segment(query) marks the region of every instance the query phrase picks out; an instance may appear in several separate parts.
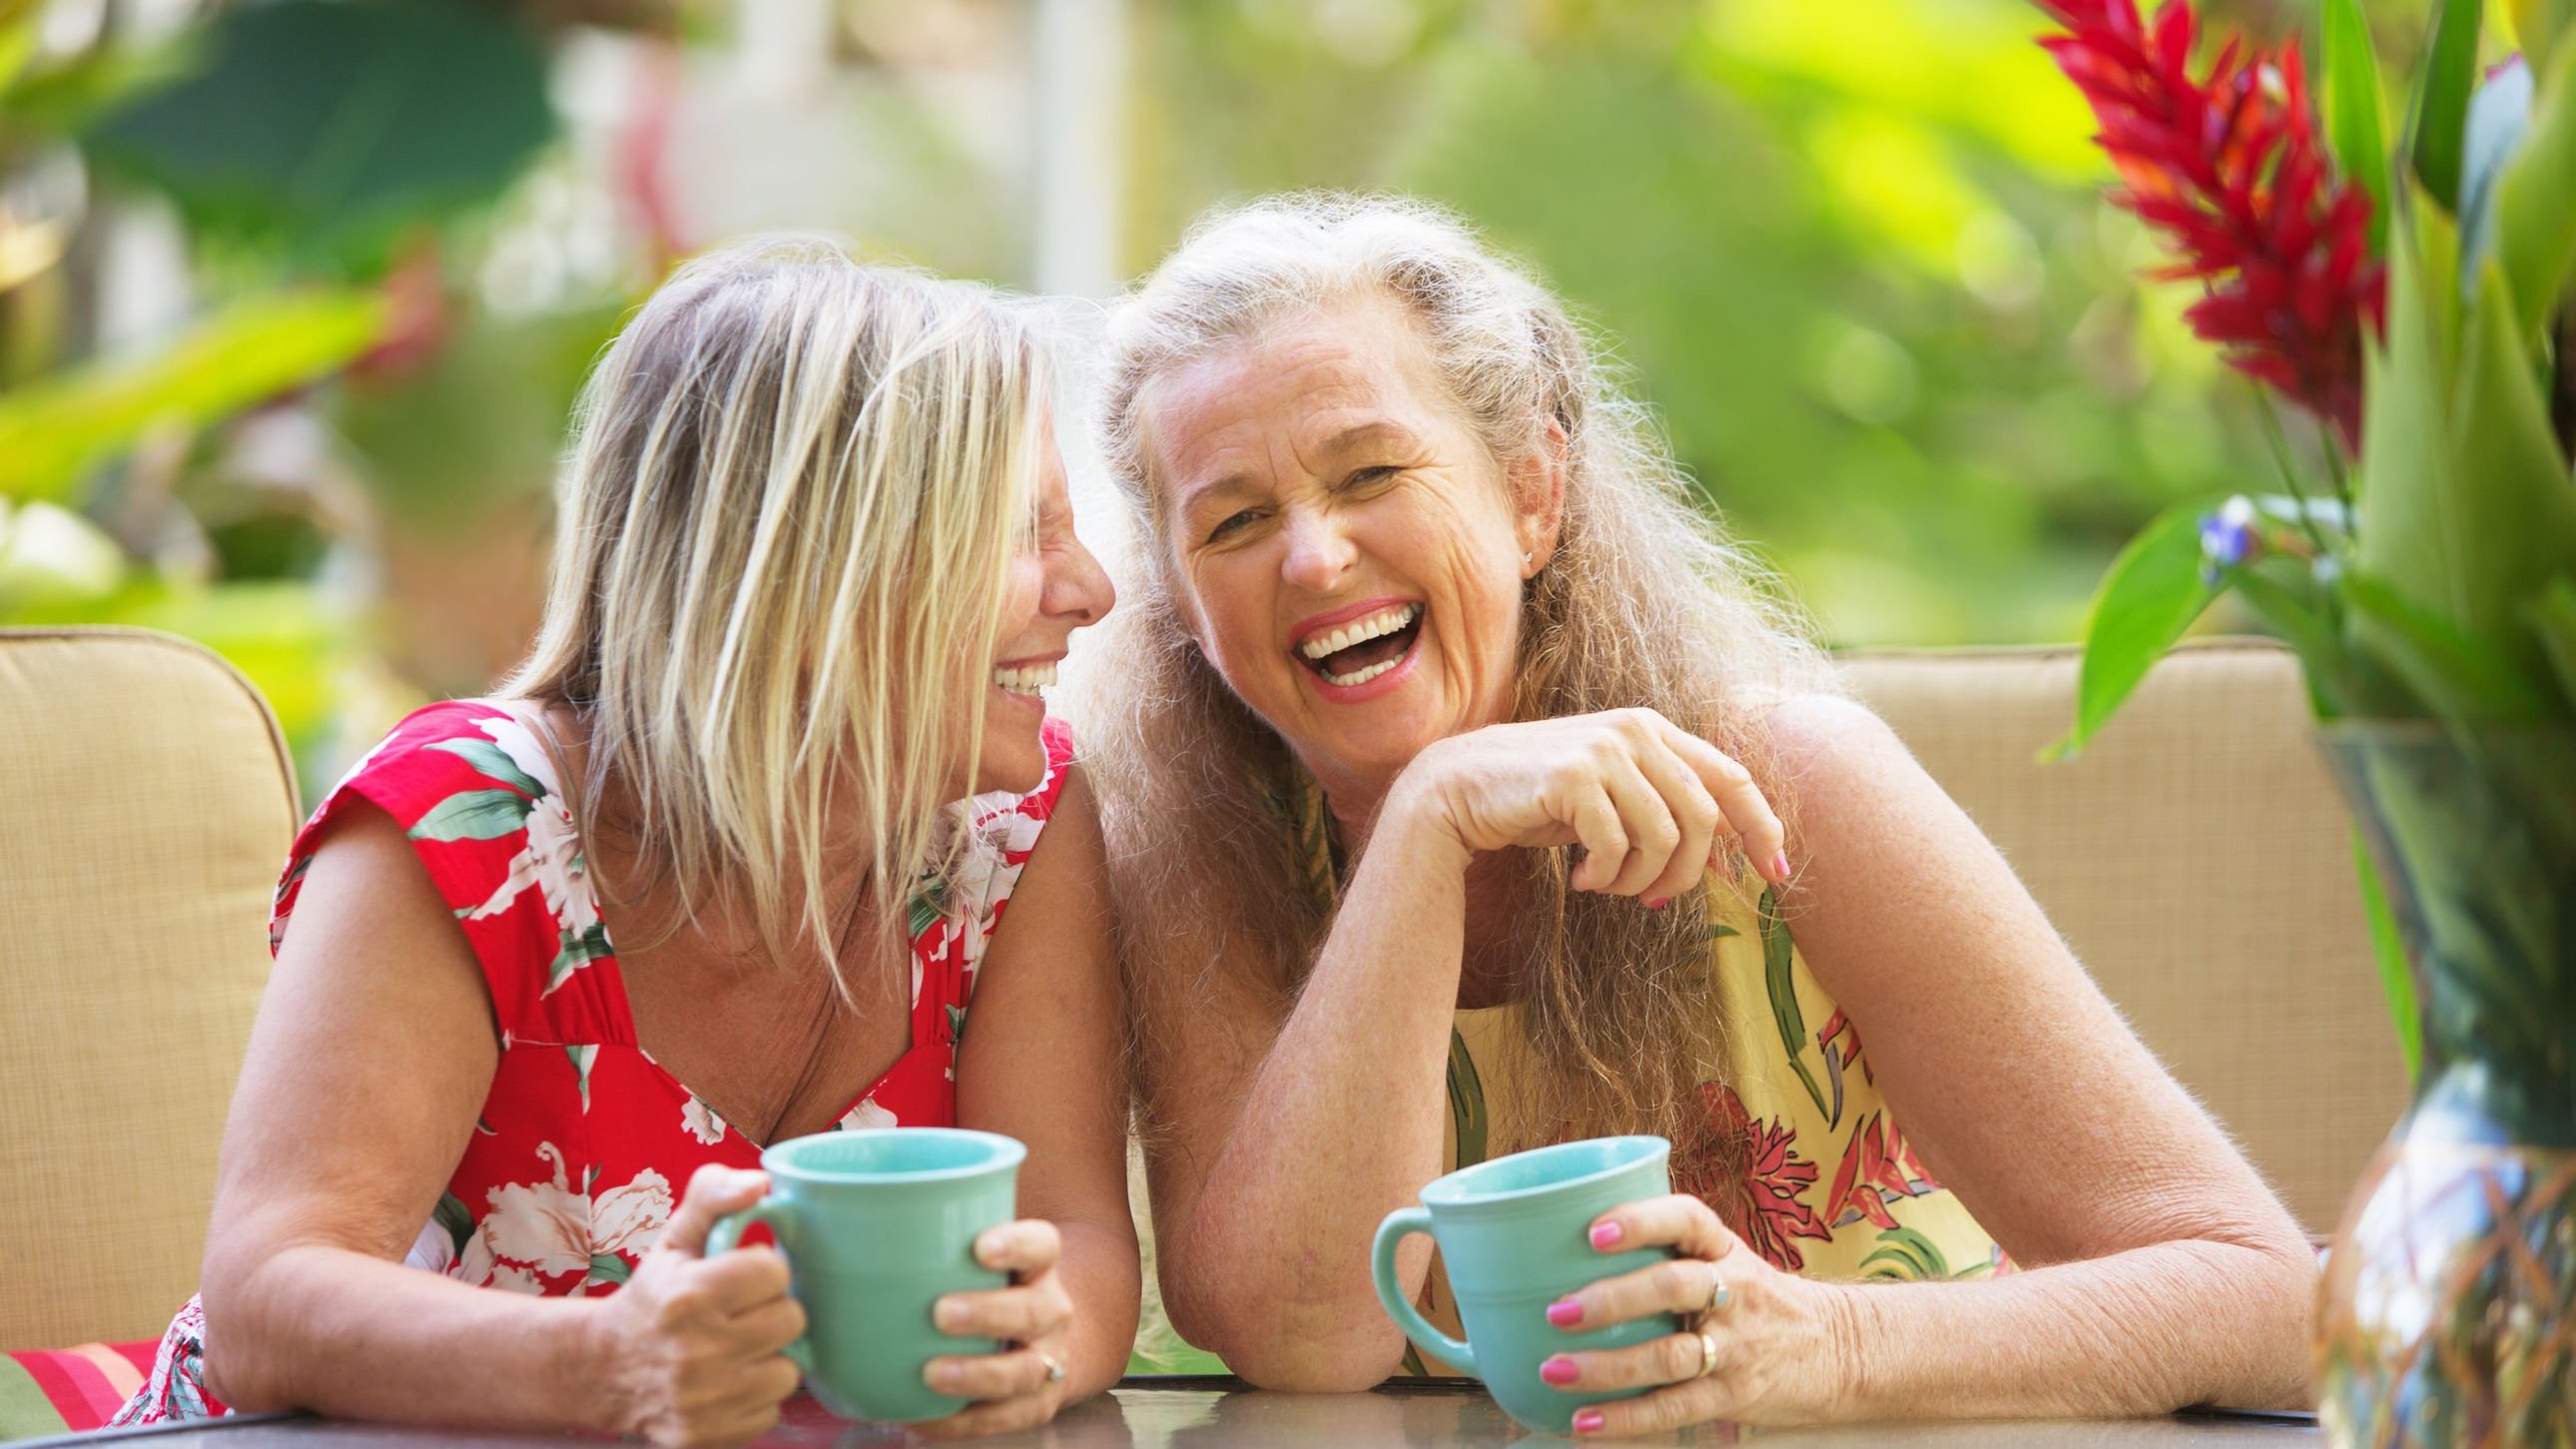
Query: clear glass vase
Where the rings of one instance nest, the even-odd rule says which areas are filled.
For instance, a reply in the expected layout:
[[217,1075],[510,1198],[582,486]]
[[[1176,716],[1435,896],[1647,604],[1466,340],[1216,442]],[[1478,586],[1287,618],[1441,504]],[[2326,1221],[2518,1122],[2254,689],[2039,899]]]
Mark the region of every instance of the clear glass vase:
[[2315,1329],[2319,1417],[2337,1449],[2576,1449],[2576,730],[2448,731],[2432,725],[2340,723],[2323,728],[2324,747],[2366,836],[2406,948],[2424,1024],[2424,1065],[2415,1100],[2356,1188],[2328,1258]]

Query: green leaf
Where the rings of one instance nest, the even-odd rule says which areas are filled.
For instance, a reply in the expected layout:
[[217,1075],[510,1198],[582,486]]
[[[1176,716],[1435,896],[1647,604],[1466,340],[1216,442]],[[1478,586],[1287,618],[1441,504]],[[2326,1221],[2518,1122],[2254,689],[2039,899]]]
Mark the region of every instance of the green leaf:
[[[1922,1281],[1932,1276],[1924,1263],[1897,1247],[1882,1247],[1868,1254],[1859,1264],[1861,1277],[1911,1282]],[[1883,1262],[1888,1265],[1884,1271],[1872,1272],[1873,1266]]]
[[545,991],[549,993],[562,985],[574,972],[592,961],[613,954],[603,926],[596,924],[579,936],[564,936],[558,955],[550,965]]
[[2384,254],[2388,222],[2389,160],[2380,72],[2367,25],[2357,0],[2325,0],[2323,23],[2323,113],[2329,145],[2344,175],[2358,180],[2371,198],[2370,240],[2373,254]]
[[1453,1027],[1446,1078],[1448,1098],[1456,1146],[1456,1167],[1466,1167],[1485,1161],[1489,1150],[1489,1119],[1480,1074],[1461,1034]]
[[2380,661],[2442,719],[2455,725],[2537,721],[2546,715],[2546,701],[2505,655],[2375,578],[2355,572],[2343,581],[2343,595],[2354,606],[2356,643]]
[[570,1063],[576,1072],[579,1095],[585,1114],[591,1106],[590,1077],[600,1048],[595,1044],[569,1045],[564,1048]]
[[615,1254],[597,1254],[592,1257],[586,1283],[600,1284],[623,1285],[629,1280],[632,1271],[621,1257]]
[[1924,1264],[1929,1277],[1945,1279],[1951,1276],[1946,1257],[1935,1241],[1917,1229],[1901,1226],[1881,1230],[1877,1236],[1881,1243],[1902,1247]]
[[2467,108],[2477,77],[2477,52],[2483,0],[2441,0],[2417,99],[2413,153],[2416,174],[2444,209],[2457,213]]
[[2348,653],[2303,560],[2285,558],[2231,571],[2226,582],[2268,630],[2298,654],[2314,712],[2322,718],[2351,712],[2355,689]]
[[506,752],[489,740],[457,738],[435,742],[427,748],[454,754],[463,759],[480,773],[533,799],[549,793],[542,783],[521,770]]
[[941,918],[945,910],[946,880],[935,872],[925,874],[920,885],[908,903],[908,931],[911,936],[917,938]]
[[555,133],[542,52],[531,35],[498,12],[445,0],[281,0],[229,9],[204,33],[202,65],[184,80],[150,91],[92,128],[88,149],[105,170],[167,191],[198,230],[284,250],[306,265],[363,274],[383,265],[400,237],[497,196]]
[[2414,980],[2393,914],[2362,832],[2356,826],[2351,835],[2361,897],[2378,971],[2410,1084],[2421,1075],[2422,1027]]
[[342,291],[305,291],[254,298],[232,306],[169,346],[140,358],[97,364],[70,375],[22,388],[0,399],[0,497],[57,499],[71,492],[89,469],[130,446],[155,425],[200,427],[334,372],[371,345],[383,326],[384,303],[371,294]]
[[1784,922],[1778,917],[1775,891],[1766,888],[1760,900],[1758,910],[1760,934],[1764,946],[1766,991],[1787,1058],[1820,1112],[1828,1111],[1825,1096],[1802,1056],[1808,1039],[1802,1009],[1797,999],[1794,976],[1794,944]]
[[411,827],[407,836],[419,840],[447,841],[502,838],[525,828],[530,801],[514,790],[499,789],[459,792],[440,802]]
[[451,1193],[443,1193],[433,1212],[433,1221],[445,1230],[450,1239],[452,1250],[461,1255],[474,1230],[474,1224],[469,1210],[461,1200]]
[[2565,708],[2562,713],[2576,716],[2576,575],[2562,574],[2551,580],[2531,606],[2534,630],[2555,675]]
[[22,142],[30,138],[71,139],[109,110],[133,96],[185,74],[193,60],[192,36],[183,33],[166,41],[149,44],[122,43],[33,69],[20,68],[14,82],[8,79],[7,39],[0,35],[0,135]]
[[7,114],[5,103],[13,97],[20,76],[38,41],[39,18],[32,0],[0,0],[0,115]]
[[2576,271],[2576,44],[2560,49],[2540,83],[2528,134],[2496,184],[2495,249],[2515,304],[2516,337],[2527,354],[2535,357],[2543,330],[2564,304]]
[[2576,486],[2571,486],[2568,462],[2559,450],[2548,401],[2514,316],[2513,292],[2500,266],[2491,261],[2482,271],[2474,310],[2464,330],[2448,441],[2453,461],[2453,497],[2444,500],[2449,526],[2459,530],[2463,572],[2453,592],[2453,621],[2509,659],[2527,681],[2544,678],[2546,667],[2525,616],[2531,600],[2576,557]]
[[2208,502],[2186,502],[2167,509],[2128,544],[2107,571],[2092,604],[2079,676],[2075,726],[2044,754],[2043,759],[2073,756],[2099,731],[2158,660],[2205,610],[2218,591],[2202,579],[2201,520],[2213,505]]

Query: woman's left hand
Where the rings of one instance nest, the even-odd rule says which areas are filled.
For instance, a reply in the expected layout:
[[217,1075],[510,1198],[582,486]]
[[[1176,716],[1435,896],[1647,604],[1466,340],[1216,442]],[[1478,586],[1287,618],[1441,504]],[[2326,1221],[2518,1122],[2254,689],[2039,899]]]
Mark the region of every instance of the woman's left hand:
[[1783,1425],[1834,1417],[1849,1383],[1851,1347],[1840,1327],[1846,1317],[1845,1289],[1781,1272],[1762,1260],[1696,1196],[1674,1195],[1625,1205],[1597,1217],[1589,1231],[1594,1248],[1607,1253],[1670,1245],[1678,1255],[1671,1260],[1591,1284],[1547,1309],[1553,1325],[1571,1333],[1654,1315],[1680,1315],[1683,1330],[1626,1349],[1559,1353],[1541,1364],[1541,1377],[1555,1387],[1573,1392],[1653,1386],[1639,1397],[1592,1405],[1575,1415],[1574,1430],[1584,1437],[1638,1435],[1711,1420]]
[[933,1321],[943,1334],[998,1339],[1007,1346],[989,1355],[935,1357],[924,1367],[925,1381],[932,1390],[976,1401],[947,1418],[914,1426],[920,1433],[937,1438],[977,1437],[1027,1428],[1048,1422],[1063,1403],[1072,1305],[1056,1269],[1062,1243],[1054,1224],[1030,1218],[985,1231],[975,1242],[976,1259],[987,1268],[1012,1274],[1010,1287],[945,1295],[933,1305]]

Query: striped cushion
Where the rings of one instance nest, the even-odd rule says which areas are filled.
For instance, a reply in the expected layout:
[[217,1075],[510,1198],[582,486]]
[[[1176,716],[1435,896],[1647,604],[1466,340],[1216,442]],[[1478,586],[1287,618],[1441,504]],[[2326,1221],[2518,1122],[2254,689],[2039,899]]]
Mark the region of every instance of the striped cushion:
[[156,1341],[116,1344],[91,1343],[67,1350],[0,1353],[0,1442],[102,1427],[142,1382],[152,1363]]

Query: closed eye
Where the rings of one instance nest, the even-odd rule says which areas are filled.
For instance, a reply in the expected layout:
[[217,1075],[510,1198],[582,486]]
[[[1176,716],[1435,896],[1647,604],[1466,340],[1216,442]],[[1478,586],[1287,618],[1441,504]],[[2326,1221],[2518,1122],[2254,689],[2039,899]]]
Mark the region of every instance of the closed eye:
[[1209,542],[1220,541],[1250,524],[1258,518],[1257,510],[1245,509],[1237,512],[1220,521],[1212,528],[1207,536]]
[[1359,469],[1348,475],[1343,486],[1348,489],[1365,489],[1386,483],[1398,476],[1403,470],[1393,466],[1380,465]]

